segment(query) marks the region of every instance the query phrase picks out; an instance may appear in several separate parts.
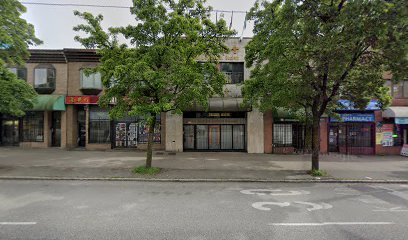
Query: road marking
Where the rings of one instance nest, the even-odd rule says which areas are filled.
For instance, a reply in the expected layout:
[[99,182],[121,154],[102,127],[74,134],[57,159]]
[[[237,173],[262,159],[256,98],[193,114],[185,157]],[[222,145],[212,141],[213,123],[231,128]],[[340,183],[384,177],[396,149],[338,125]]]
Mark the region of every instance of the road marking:
[[364,177],[367,179],[372,180],[372,178],[370,177]]
[[252,204],[252,208],[253,207],[256,209],[266,211],[270,211],[271,209],[272,208],[264,207],[264,205],[274,205],[282,207],[286,207],[291,205],[290,204],[289,202],[256,202]]
[[377,212],[408,212],[408,209],[404,209],[401,207],[385,208],[376,207],[379,208],[372,211]]
[[324,210],[333,208],[333,206],[329,204],[325,203],[320,203],[320,204],[308,202],[296,201],[294,203],[306,205],[312,206],[311,208],[307,208],[308,211],[312,211],[324,209]]
[[245,190],[241,190],[240,192],[244,194],[253,195],[266,196],[264,195],[277,196],[290,196],[306,194],[310,194],[310,192],[301,190],[302,191],[283,191],[280,189],[249,189]]
[[33,225],[37,224],[37,222],[0,222],[0,225]]
[[387,225],[396,224],[393,222],[323,222],[321,223],[270,223],[267,225],[274,226],[319,226],[338,225]]

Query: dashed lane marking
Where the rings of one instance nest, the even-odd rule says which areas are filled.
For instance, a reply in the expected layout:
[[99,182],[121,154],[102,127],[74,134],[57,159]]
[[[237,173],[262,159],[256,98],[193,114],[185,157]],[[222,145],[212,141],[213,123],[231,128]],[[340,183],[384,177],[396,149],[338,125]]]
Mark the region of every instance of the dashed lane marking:
[[33,225],[37,224],[37,222],[0,222],[0,225]]
[[316,222],[318,223],[270,223],[267,225],[274,226],[320,226],[339,225],[387,225],[396,224],[392,222],[322,222],[320,223]]

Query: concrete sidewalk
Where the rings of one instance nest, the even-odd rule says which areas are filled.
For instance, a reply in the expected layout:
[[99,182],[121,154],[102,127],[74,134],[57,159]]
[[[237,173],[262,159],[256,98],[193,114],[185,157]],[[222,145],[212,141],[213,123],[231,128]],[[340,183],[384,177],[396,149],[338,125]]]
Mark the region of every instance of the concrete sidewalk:
[[[265,180],[291,180],[295,179],[304,180],[315,179],[305,173],[311,167],[310,155],[280,155],[236,153],[180,153],[154,152],[153,166],[163,168],[162,172],[155,176],[147,176],[147,178],[168,179],[242,179]],[[0,152],[0,177],[20,176],[25,177],[60,177],[73,178],[77,177],[94,178],[118,178],[143,177],[131,173],[131,169],[144,164],[145,158],[145,152],[131,151],[89,151],[77,150],[69,151],[57,149],[35,149],[9,148],[1,147]],[[327,171],[330,179],[397,180],[408,180],[408,158],[400,156],[350,156],[334,154],[321,156],[321,168]]]

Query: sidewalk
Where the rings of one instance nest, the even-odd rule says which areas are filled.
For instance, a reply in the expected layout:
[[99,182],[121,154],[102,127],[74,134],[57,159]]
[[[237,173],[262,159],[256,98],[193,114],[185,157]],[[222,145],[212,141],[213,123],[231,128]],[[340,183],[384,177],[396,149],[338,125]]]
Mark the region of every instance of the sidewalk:
[[[77,150],[69,151],[57,149],[35,149],[9,148],[1,147],[0,152],[0,177],[8,177],[12,176],[27,177],[99,178],[139,178],[170,179],[240,179],[263,180],[304,180],[315,179],[306,173],[311,167],[310,155],[285,155],[234,153],[180,153],[154,152],[153,165],[164,170],[156,176],[144,176],[132,174],[130,169],[145,164],[145,152],[123,151],[89,151]],[[321,155],[320,167],[329,173],[328,179],[397,180],[408,180],[408,158],[400,156],[348,156],[335,154]]]

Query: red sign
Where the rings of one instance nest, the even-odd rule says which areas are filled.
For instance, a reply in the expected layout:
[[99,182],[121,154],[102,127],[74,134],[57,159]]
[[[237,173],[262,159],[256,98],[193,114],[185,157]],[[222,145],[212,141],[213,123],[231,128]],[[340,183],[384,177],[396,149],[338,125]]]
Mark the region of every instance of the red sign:
[[66,104],[98,104],[99,97],[97,96],[66,96],[65,101]]

